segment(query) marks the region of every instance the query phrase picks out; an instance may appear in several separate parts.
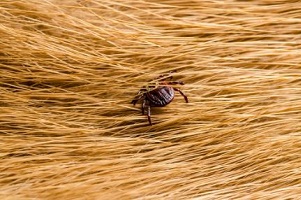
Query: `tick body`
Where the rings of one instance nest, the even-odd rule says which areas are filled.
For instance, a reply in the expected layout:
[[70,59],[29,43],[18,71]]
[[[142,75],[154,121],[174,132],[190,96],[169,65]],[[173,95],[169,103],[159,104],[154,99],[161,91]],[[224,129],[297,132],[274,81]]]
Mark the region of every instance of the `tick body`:
[[184,98],[186,102],[187,103],[188,103],[188,99],[186,95],[179,89],[172,86],[177,84],[184,85],[184,83],[180,81],[167,81],[165,80],[174,78],[170,74],[168,75],[164,75],[158,76],[160,77],[156,79],[148,86],[143,87],[138,93],[131,103],[134,105],[139,101],[141,100],[142,102],[142,106],[141,110],[143,115],[147,109],[147,113],[149,124],[152,125],[150,114],[151,107],[163,107],[169,104],[174,99],[175,95],[175,91],[179,92]]
[[170,103],[174,98],[175,93],[173,88],[169,86],[160,86],[162,87],[158,87],[155,89],[145,93],[145,99],[149,101],[150,106],[157,107],[163,107]]

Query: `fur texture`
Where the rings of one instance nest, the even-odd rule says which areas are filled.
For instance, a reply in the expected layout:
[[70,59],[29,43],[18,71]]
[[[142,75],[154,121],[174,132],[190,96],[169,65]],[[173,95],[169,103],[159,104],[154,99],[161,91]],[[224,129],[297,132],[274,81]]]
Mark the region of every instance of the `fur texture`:
[[[127,0],[104,1],[100,0],[0,0],[0,156],[0,199],[278,199],[298,199],[301,193],[301,50],[301,12],[300,1],[270,0],[245,1],[237,0]],[[148,126],[147,117],[141,114],[140,105],[133,107],[130,103],[140,88],[156,77],[172,70],[178,70],[173,77],[186,83],[179,88],[189,97],[189,104],[185,103],[179,93],[171,104],[165,107],[152,109],[153,126]]]

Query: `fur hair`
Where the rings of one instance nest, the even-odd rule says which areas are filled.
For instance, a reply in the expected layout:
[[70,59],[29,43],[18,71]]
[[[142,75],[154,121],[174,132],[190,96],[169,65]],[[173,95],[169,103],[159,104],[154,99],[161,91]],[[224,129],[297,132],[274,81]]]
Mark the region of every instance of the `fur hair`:
[[[299,199],[301,192],[301,42],[301,2],[290,0],[256,0],[252,1],[234,0],[110,0],[0,0],[0,199],[178,199]],[[130,104],[140,88],[159,76],[174,70],[173,78],[186,84],[179,87],[188,97],[189,104],[178,94],[169,106],[151,109],[153,126],[149,126],[146,116],[141,113],[140,104],[134,106]]]

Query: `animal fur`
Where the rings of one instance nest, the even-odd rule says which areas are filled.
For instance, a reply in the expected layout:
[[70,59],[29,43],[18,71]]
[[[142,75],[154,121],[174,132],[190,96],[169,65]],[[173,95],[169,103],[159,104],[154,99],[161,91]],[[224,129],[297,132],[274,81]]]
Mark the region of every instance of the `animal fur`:
[[[129,1],[115,0],[0,0],[0,9],[0,199],[188,199],[299,199],[301,192],[301,50],[301,2],[290,0],[258,0],[252,1],[230,0],[149,0]],[[160,75],[176,69],[175,78],[186,83],[180,87],[190,100],[187,105],[177,93],[175,100],[167,107],[152,109],[153,126],[149,126],[145,115],[141,114],[140,105],[132,106],[130,102],[141,87]]]

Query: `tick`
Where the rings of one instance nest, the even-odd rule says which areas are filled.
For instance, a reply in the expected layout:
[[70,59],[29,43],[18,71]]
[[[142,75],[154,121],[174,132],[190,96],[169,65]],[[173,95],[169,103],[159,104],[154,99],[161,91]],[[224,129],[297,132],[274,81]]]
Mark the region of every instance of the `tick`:
[[[171,103],[174,98],[175,94],[175,91],[179,92],[184,98],[187,104],[188,100],[187,96],[179,89],[172,86],[175,85],[183,85],[185,84],[181,81],[171,81],[173,78],[170,71],[170,73],[166,75],[161,75],[156,79],[155,79],[141,89],[140,89],[138,93],[132,101],[131,103],[135,106],[135,104],[139,101],[143,102],[141,103],[142,107],[141,108],[143,116],[145,113],[145,109],[147,110],[147,114],[148,120],[150,125],[152,125],[151,118],[151,107],[163,107]],[[169,81],[165,80],[169,79]]]

